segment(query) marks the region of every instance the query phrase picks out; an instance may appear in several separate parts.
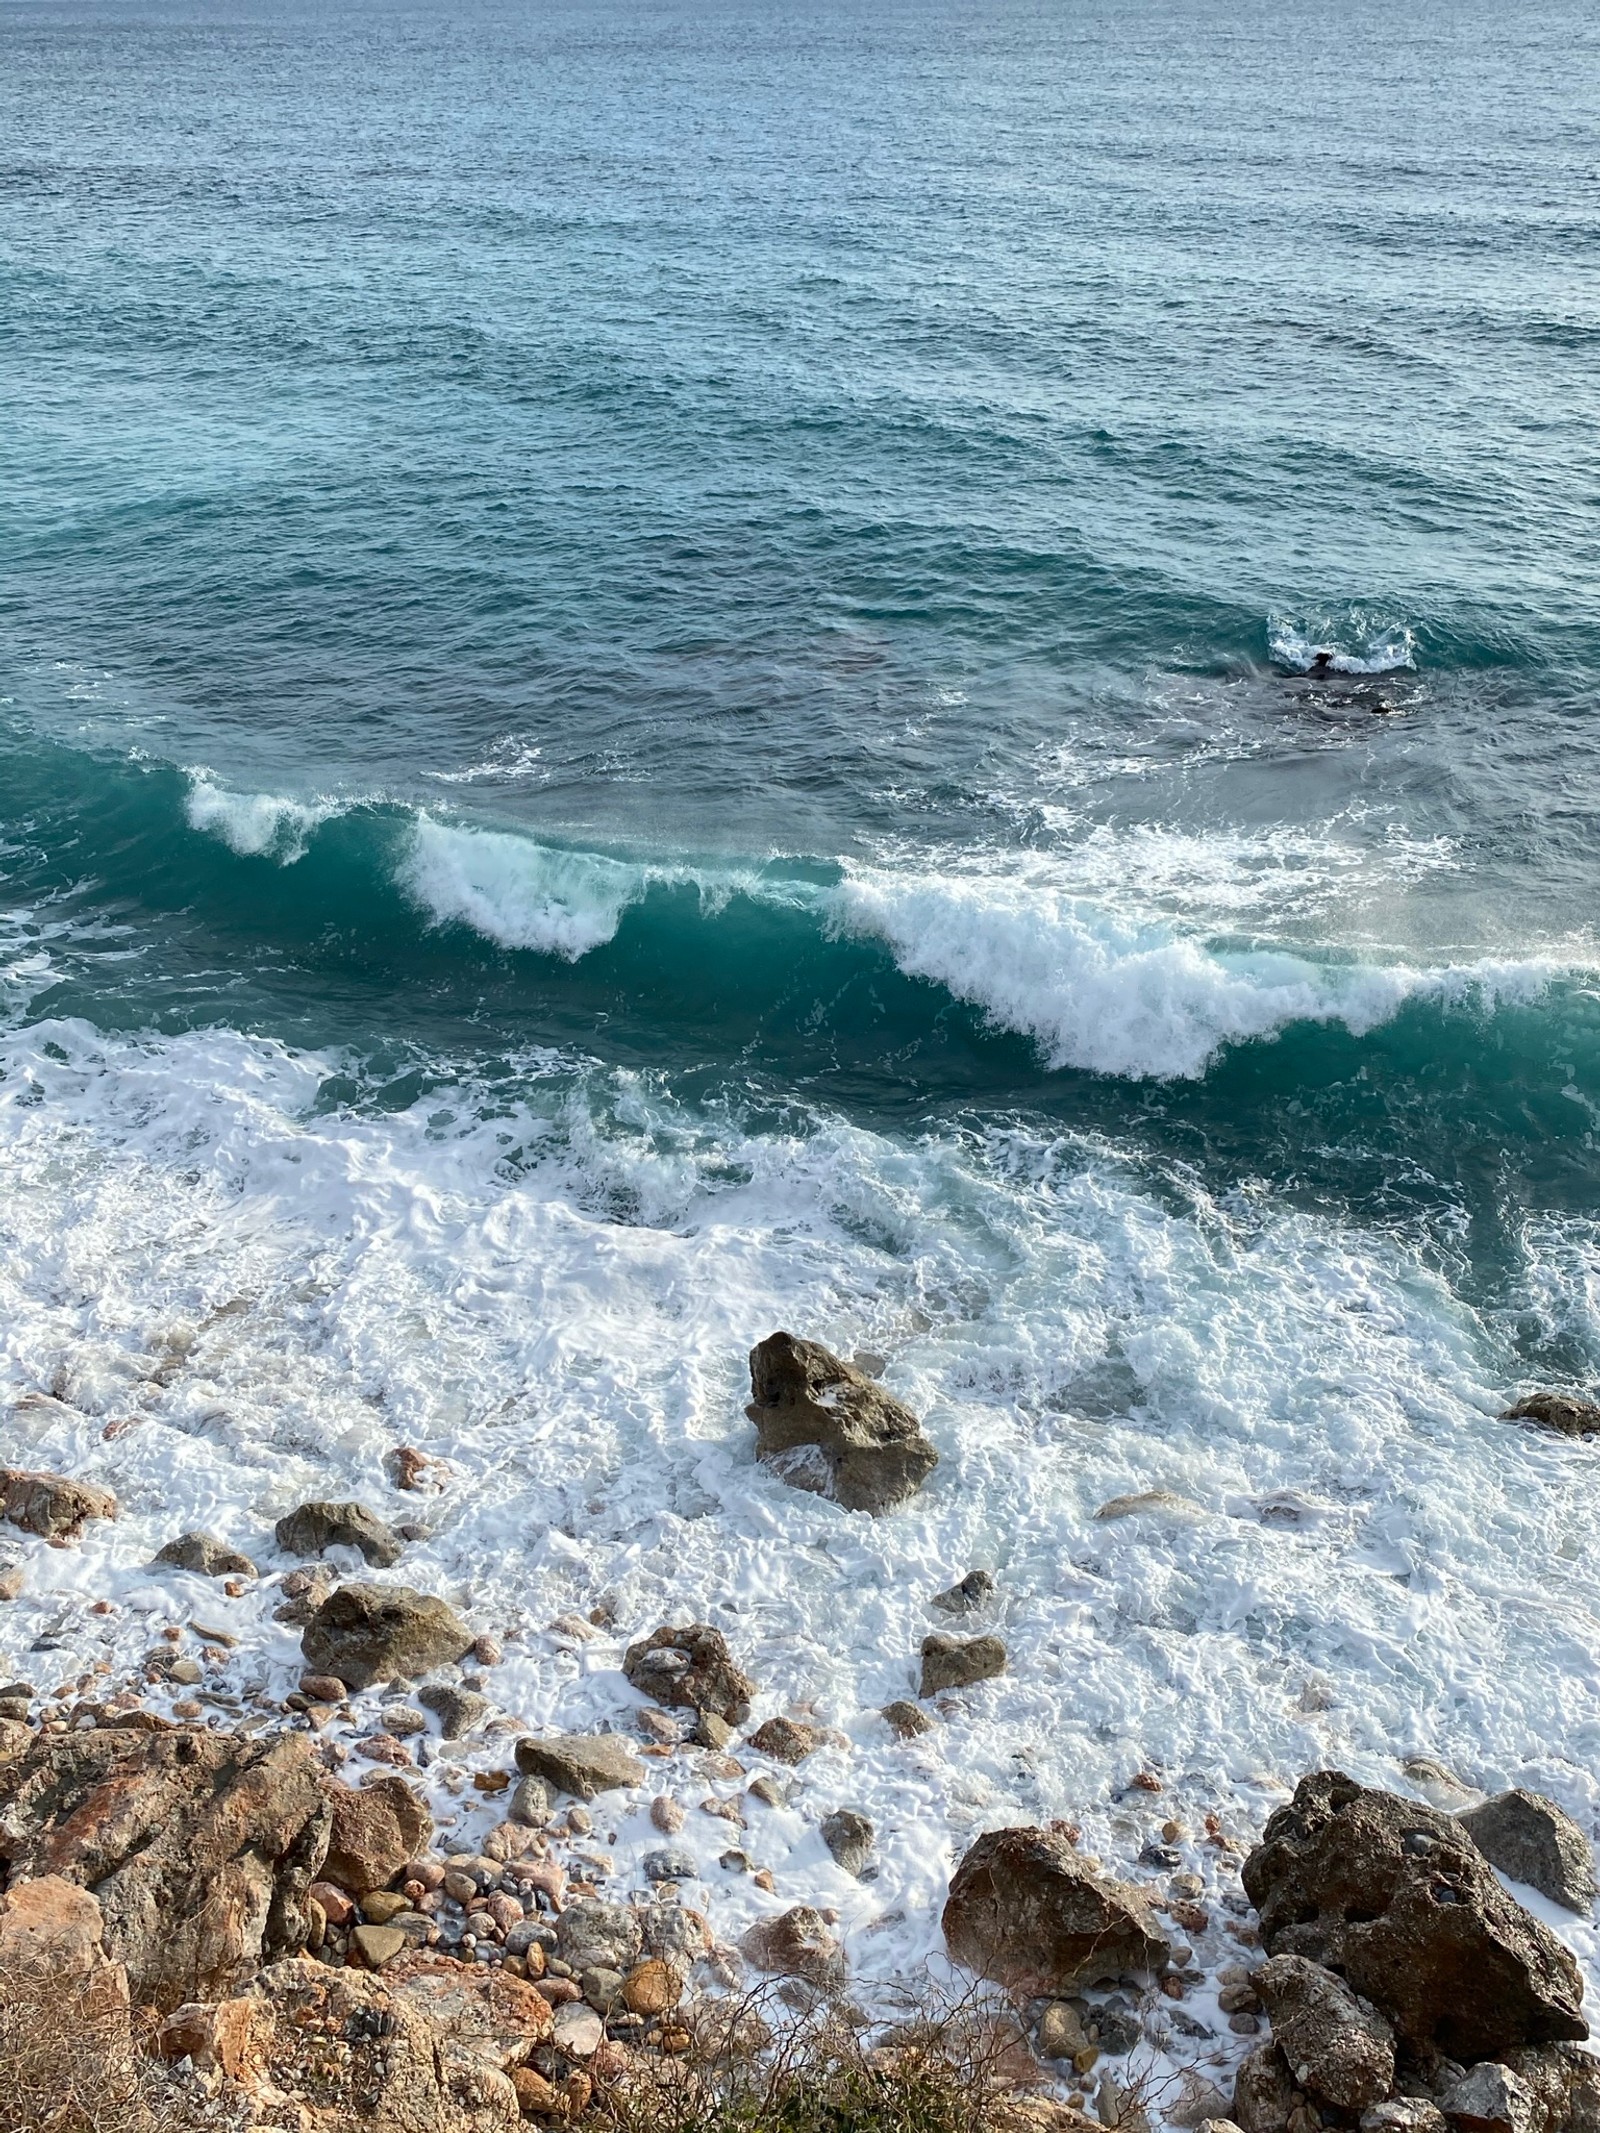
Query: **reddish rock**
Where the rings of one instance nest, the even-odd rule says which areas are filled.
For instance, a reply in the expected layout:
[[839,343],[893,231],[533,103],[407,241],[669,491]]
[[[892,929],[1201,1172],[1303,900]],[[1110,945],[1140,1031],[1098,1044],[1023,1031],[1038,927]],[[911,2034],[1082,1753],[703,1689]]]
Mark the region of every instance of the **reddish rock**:
[[0,1516],[24,1530],[60,1544],[78,1539],[86,1522],[117,1516],[117,1501],[111,1491],[94,1484],[38,1472],[0,1468]]
[[767,1720],[748,1737],[747,1745],[759,1752],[790,1765],[797,1765],[828,1742],[827,1730],[778,1716]]
[[744,1934],[739,1946],[755,1967],[771,1974],[796,1977],[825,1990],[837,1990],[846,1978],[843,1948],[822,1913],[808,1906],[797,1906],[778,1916],[759,1921]]
[[425,1849],[433,1831],[429,1809],[399,1777],[375,1777],[355,1790],[335,1780],[326,1781],[323,1792],[332,1812],[322,1878],[359,1897],[374,1889],[387,1887],[415,1855]]
[[623,1662],[624,1675],[637,1690],[665,1705],[711,1713],[732,1727],[744,1723],[757,1685],[734,1661],[722,1633],[709,1624],[696,1623],[681,1627],[663,1627],[628,1647]]

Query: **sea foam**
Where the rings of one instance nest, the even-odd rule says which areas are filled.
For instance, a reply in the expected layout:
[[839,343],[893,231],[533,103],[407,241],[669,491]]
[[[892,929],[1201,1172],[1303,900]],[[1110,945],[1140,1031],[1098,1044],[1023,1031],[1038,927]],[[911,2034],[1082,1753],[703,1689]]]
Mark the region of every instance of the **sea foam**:
[[239,857],[272,857],[285,866],[303,857],[314,831],[339,811],[334,802],[307,802],[261,793],[230,791],[217,784],[207,772],[192,772],[185,802],[185,818],[192,829],[217,838]]

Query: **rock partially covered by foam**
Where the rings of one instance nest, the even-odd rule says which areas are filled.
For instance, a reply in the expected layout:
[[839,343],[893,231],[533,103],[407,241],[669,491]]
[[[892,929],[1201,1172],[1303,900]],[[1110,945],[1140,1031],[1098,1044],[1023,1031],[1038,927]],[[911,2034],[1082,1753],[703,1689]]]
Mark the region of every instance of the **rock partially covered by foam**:
[[1600,1433],[1600,1404],[1574,1395],[1552,1392],[1538,1392],[1524,1398],[1505,1411],[1500,1419],[1533,1423],[1562,1435],[1580,1437]]
[[78,1539],[86,1522],[117,1516],[117,1501],[112,1492],[95,1484],[45,1473],[0,1468],[0,1515],[24,1530],[60,1544]]
[[1259,1911],[1262,1943],[1271,1955],[1299,1955],[1336,1971],[1391,2022],[1400,2042],[1425,2053],[1435,2048],[1462,2062],[1497,2056],[1510,2048],[1586,2038],[1581,1975],[1571,1952],[1504,1890],[1476,1844],[1456,1820],[1420,1803],[1362,1787],[1340,1772],[1320,1771],[1302,1779],[1291,1802],[1274,1813],[1242,1870],[1245,1889]]
[[955,1871],[943,1915],[943,1932],[953,1958],[1010,1991],[1032,1997],[1063,1998],[1085,1986],[1165,1966],[1169,1948],[1140,1892],[1097,1874],[1057,1832],[1024,1826],[993,1831],[976,1840]]
[[277,1521],[275,1531],[277,1542],[288,1552],[302,1556],[319,1556],[332,1546],[346,1546],[358,1549],[368,1563],[380,1568],[391,1567],[403,1554],[404,1541],[375,1513],[357,1501],[316,1500],[304,1503]]
[[722,1633],[709,1624],[695,1623],[680,1627],[663,1627],[627,1648],[622,1666],[626,1678],[637,1690],[663,1704],[712,1714],[730,1725],[740,1725],[748,1716],[757,1684],[734,1662]]
[[820,1345],[779,1330],[750,1353],[752,1399],[746,1411],[757,1428],[757,1456],[774,1467],[790,1484],[828,1497],[848,1509],[880,1514],[913,1497],[937,1465],[938,1455],[914,1414],[864,1373]]

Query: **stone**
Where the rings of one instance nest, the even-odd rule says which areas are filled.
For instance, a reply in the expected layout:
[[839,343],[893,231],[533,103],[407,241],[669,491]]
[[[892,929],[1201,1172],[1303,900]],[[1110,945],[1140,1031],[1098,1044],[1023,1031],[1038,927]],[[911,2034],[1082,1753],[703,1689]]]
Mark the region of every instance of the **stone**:
[[640,1908],[637,1914],[641,1928],[643,1952],[646,1956],[660,1959],[684,1971],[708,1952],[711,1944],[709,1929],[704,1917],[696,1910],[672,1901],[659,1900]]
[[245,1736],[177,1730],[156,1733],[103,1727],[35,1737],[25,1754],[0,1764],[0,1862],[13,1882],[53,1874],[91,1891],[99,1903],[108,1958],[125,1965],[133,1999],[165,2013],[187,2001],[219,1999],[234,1991],[265,1962],[303,1945],[311,1929],[306,1896],[322,1865],[331,1821],[320,1763],[306,1735]]
[[946,1690],[966,1687],[1001,1674],[1007,1666],[1007,1649],[998,1637],[988,1636],[966,1639],[945,1635],[931,1635],[922,1642],[919,1696],[926,1698]]
[[392,1739],[403,1740],[417,1737],[428,1732],[428,1721],[422,1709],[402,1704],[386,1705],[381,1714],[381,1724],[386,1734]]
[[1273,2035],[1298,2085],[1339,2110],[1358,2113],[1391,2093],[1395,2078],[1394,2034],[1387,2022],[1360,2000],[1340,1978],[1297,1955],[1276,1955],[1259,1967],[1251,1980],[1270,2017]]
[[676,1847],[662,1847],[645,1854],[641,1862],[641,1869],[646,1880],[655,1883],[698,1879],[698,1862],[688,1850]]
[[670,1836],[678,1834],[685,1827],[686,1818],[685,1811],[679,1802],[667,1795],[658,1795],[650,1803],[650,1819],[653,1826],[661,1833]]
[[822,1990],[833,1991],[842,1987],[846,1973],[843,1949],[821,1912],[807,1906],[796,1906],[778,1916],[760,1920],[741,1937],[740,1949],[757,1969],[770,1974],[798,1978]]
[[1204,1507],[1191,1499],[1169,1490],[1159,1489],[1115,1497],[1102,1504],[1094,1513],[1096,1520],[1111,1521],[1126,1517],[1147,1514],[1190,1516],[1202,1513]]
[[1537,1392],[1519,1401],[1503,1413],[1502,1420],[1531,1422],[1562,1435],[1579,1438],[1600,1432],[1600,1404],[1579,1396],[1554,1392]]
[[1580,1827],[1553,1801],[1523,1789],[1513,1789],[1457,1816],[1491,1864],[1512,1879],[1530,1885],[1550,1899],[1582,1914],[1588,1912],[1597,1892],[1592,1850]]
[[525,2117],[566,2118],[566,2105],[563,2093],[532,2067],[519,2067],[512,2072],[511,2078],[519,2107]]
[[1168,1959],[1168,1948],[1141,1893],[1098,1874],[1060,1833],[1027,1826],[993,1831],[977,1839],[956,1868],[943,1914],[943,1931],[952,1958],[1014,1993],[1056,1999],[1124,1973],[1160,1970]]
[[[374,1889],[360,1899],[364,1922],[374,1925],[387,1925],[412,1908],[410,1899],[400,1891]],[[517,1914],[520,1919],[521,1914],[519,1905]]]
[[794,1486],[829,1497],[847,1509],[879,1515],[914,1496],[937,1465],[938,1455],[912,1412],[863,1373],[819,1345],[779,1331],[760,1343],[750,1354],[752,1400],[745,1412],[756,1425],[756,1454]]
[[315,1704],[339,1705],[345,1701],[346,1692],[344,1683],[334,1676],[303,1672],[299,1681],[299,1693]]
[[676,2006],[682,1994],[681,1980],[670,1964],[656,1957],[637,1963],[624,1979],[622,1993],[624,2004],[630,2012],[647,2017],[658,2016]]
[[722,1633],[709,1624],[695,1623],[682,1627],[663,1627],[626,1648],[622,1672],[635,1689],[661,1704],[711,1714],[731,1726],[741,1725],[748,1717],[756,1685],[734,1662]]
[[7,1554],[0,1557],[0,1603],[11,1602],[20,1596],[26,1585],[26,1566],[22,1561]]
[[459,1660],[472,1643],[471,1632],[445,1601],[402,1586],[346,1585],[332,1592],[318,1608],[304,1630],[302,1649],[309,1668],[336,1676],[350,1689],[362,1691],[377,1681],[411,1678]]
[[833,1811],[823,1818],[820,1828],[824,1843],[837,1864],[847,1873],[856,1878],[862,1878],[869,1863],[875,1842],[874,1824],[863,1814],[848,1807]]
[[337,1582],[332,1572],[320,1563],[313,1568],[289,1572],[280,1579],[284,1602],[274,1609],[273,1620],[302,1629],[310,1623],[336,1588]]
[[518,1771],[541,1778],[556,1790],[586,1801],[603,1792],[634,1787],[645,1783],[647,1770],[620,1735],[524,1736],[517,1741],[515,1752]]
[[957,1584],[933,1597],[929,1605],[943,1612],[953,1615],[965,1615],[978,1610],[994,1597],[998,1588],[992,1575],[986,1570],[976,1568],[969,1571]]
[[934,1721],[914,1703],[908,1700],[897,1700],[884,1707],[880,1714],[899,1738],[912,1739],[932,1730]]
[[352,1928],[349,1937],[350,1949],[365,1968],[379,1970],[404,1952],[408,1944],[406,1934],[392,1926],[369,1924],[361,1924]]
[[441,1462],[436,1462],[411,1446],[396,1446],[389,1452],[387,1463],[395,1488],[405,1492],[418,1492],[424,1488],[429,1470]]
[[767,1720],[748,1737],[747,1745],[761,1753],[790,1765],[797,1765],[826,1743],[828,1736],[824,1729],[777,1716]]
[[1600,2060],[1567,2044],[1509,2050],[1500,2063],[1526,2090],[1532,2102],[1532,2133],[1600,2133]]
[[490,1710],[489,1700],[482,1695],[453,1684],[429,1684],[418,1690],[418,1703],[439,1718],[442,1737],[455,1740],[470,1731],[484,1719]]
[[355,1790],[330,1778],[323,1789],[331,1812],[329,1833],[322,1875],[325,1880],[359,1897],[390,1884],[412,1858],[427,1847],[433,1828],[431,1813],[417,1794],[398,1775],[373,1778]]
[[557,1923],[557,1948],[561,1959],[580,1975],[589,1969],[609,1969],[626,1975],[641,1956],[643,1945],[643,1931],[639,1915],[632,1908],[586,1898],[566,1905]]
[[[60,2098],[60,2116],[50,2111],[44,2123],[63,2126],[105,2123],[75,2088],[92,2064],[96,2078],[119,2086],[134,2069],[128,1978],[124,1965],[106,1956],[101,1908],[88,1891],[59,1876],[47,1875],[19,1882],[0,1898],[0,2009],[14,2035],[33,2009],[43,2018],[48,2008],[57,2019],[39,2019],[26,2037],[26,2086],[43,2102],[48,2095]],[[39,2124],[20,2098],[8,2093],[0,2103],[0,2117],[10,2126]],[[15,2080],[17,2071],[8,2065],[0,2071]]]
[[1371,2106],[1361,2114],[1359,2122],[1361,2133],[1447,2133],[1446,2121],[1438,2107],[1426,2098],[1395,2095]]
[[342,1928],[355,1920],[355,1901],[342,1889],[327,1881],[317,1880],[312,1883],[308,1891],[308,1901],[315,1903],[322,1912],[325,1922],[336,1928]]
[[94,1484],[44,1473],[0,1468],[0,1515],[23,1530],[59,1544],[78,1540],[87,1521],[116,1518],[118,1506],[113,1492]]
[[542,1777],[530,1775],[521,1778],[514,1790],[507,1812],[509,1821],[527,1828],[542,1828],[551,1819],[552,1799],[550,1787]]
[[1193,2130],[1203,2124],[1228,2123],[1225,2115],[1229,2107],[1228,2099],[1210,2079],[1193,2067],[1180,2070],[1176,2094],[1168,2096],[1163,2105],[1163,2115],[1168,2125]]
[[358,1549],[370,1566],[388,1568],[399,1560],[405,1546],[397,1534],[374,1512],[355,1501],[314,1500],[302,1504],[276,1522],[275,1533],[279,1546],[295,1556],[319,1556],[335,1545]]
[[603,2041],[604,2029],[600,2015],[582,2003],[570,2003],[556,2010],[553,2025],[553,2040],[558,2049],[572,2057],[587,2058],[593,2055]]
[[1286,2133],[1291,2113],[1297,2101],[1293,2079],[1278,2047],[1269,2040],[1252,2051],[1236,2069],[1231,2116],[1244,2133]]
[[580,1980],[582,1995],[586,2002],[603,2016],[608,2014],[621,2002],[624,1983],[623,1975],[617,1970],[601,1966],[586,1970]]
[[1234,2121],[1224,2116],[1203,2118],[1195,2128],[1195,2133],[1243,2133]]
[[1302,1779],[1290,1803],[1276,1810],[1241,1869],[1245,1890],[1259,1912],[1262,1944],[1271,1955],[1296,1954],[1335,1970],[1390,2021],[1400,2043],[1425,2054],[1432,2047],[1465,2064],[1522,2045],[1583,2039],[1582,1978],[1571,1952],[1504,1889],[1468,1832],[1453,1818],[1421,1803],[1360,1786],[1342,1773],[1321,1770]]
[[255,1578],[258,1573],[252,1560],[207,1532],[184,1532],[163,1546],[155,1558],[156,1563],[171,1565],[196,1574],[214,1578],[234,1575]]
[[1505,2065],[1488,2059],[1475,2065],[1443,2091],[1439,2104],[1446,2119],[1466,2133],[1536,2133],[1537,2121],[1533,2094],[1526,2084]]
[[1066,2000],[1056,2000],[1047,2004],[1040,2018],[1037,2035],[1037,2045],[1040,2056],[1053,2060],[1071,2059],[1078,2052],[1088,2047],[1090,2041],[1082,2020],[1076,2009]]

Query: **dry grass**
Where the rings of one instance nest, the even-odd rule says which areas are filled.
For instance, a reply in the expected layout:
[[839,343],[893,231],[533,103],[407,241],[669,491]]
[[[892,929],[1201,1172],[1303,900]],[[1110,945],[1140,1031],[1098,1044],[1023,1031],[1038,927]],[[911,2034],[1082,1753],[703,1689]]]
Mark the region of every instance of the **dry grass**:
[[226,2133],[240,2122],[235,2113],[170,2078],[164,2070],[136,2056],[131,2047],[128,2015],[100,1985],[65,1985],[57,1978],[9,1969],[0,1985],[0,2133]]

